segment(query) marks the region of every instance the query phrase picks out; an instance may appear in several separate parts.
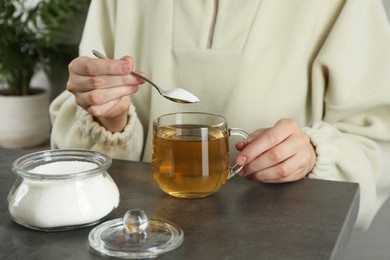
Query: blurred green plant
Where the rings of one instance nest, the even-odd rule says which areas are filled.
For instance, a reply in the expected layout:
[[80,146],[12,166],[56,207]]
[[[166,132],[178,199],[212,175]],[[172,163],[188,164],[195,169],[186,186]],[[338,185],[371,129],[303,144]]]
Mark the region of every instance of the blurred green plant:
[[90,0],[37,0],[33,1],[19,0],[0,0],[0,83],[4,86],[1,90],[0,94],[5,95],[28,95],[33,93],[30,84],[32,78],[34,74],[38,69],[42,69],[49,75],[55,74],[57,69],[68,64],[78,53],[78,43],[70,43],[65,41],[67,30],[69,30],[69,26],[77,15],[86,13]]

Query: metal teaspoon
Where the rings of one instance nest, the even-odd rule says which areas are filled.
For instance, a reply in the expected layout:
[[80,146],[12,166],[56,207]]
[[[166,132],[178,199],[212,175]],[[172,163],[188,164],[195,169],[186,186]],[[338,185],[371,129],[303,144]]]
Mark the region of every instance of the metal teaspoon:
[[[164,90],[147,78],[133,71],[129,73],[146,81],[152,85],[159,93],[159,94],[168,99],[175,102],[182,103],[196,103],[200,101],[198,97],[184,89],[180,88],[175,88],[168,90]],[[104,59],[108,59],[103,54],[96,50],[92,50],[92,52],[97,58]]]

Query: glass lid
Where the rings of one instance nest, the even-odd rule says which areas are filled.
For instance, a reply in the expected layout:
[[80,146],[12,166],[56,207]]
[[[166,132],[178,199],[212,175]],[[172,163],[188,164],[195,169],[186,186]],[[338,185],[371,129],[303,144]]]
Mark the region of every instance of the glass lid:
[[157,218],[148,218],[144,211],[137,209],[133,209],[126,212],[125,217],[108,221],[97,226],[89,232],[89,243],[92,248],[101,254],[114,257],[129,259],[153,258],[161,254],[175,249],[180,246],[183,241],[184,234],[181,228],[171,222]]

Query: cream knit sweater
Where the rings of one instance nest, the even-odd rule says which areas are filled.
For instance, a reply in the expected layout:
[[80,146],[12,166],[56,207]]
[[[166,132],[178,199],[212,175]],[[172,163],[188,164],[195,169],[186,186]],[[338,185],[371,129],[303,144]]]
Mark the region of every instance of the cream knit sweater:
[[312,140],[318,156],[315,168],[309,177],[322,179],[348,181],[360,183],[361,201],[357,227],[366,228],[390,192],[390,28],[380,0],[298,0],[294,1],[276,0],[126,0],[112,1],[97,0],[92,1],[80,48],[80,54],[91,56],[91,49],[98,49],[113,59],[128,55],[135,57],[136,67],[164,88],[182,87],[196,94],[201,100],[199,104],[187,105],[174,103],[162,98],[149,86],[143,84],[137,94],[132,95],[132,106],[129,111],[129,124],[122,133],[110,133],[97,123],[83,110],[76,106],[72,95],[65,91],[50,106],[53,123],[52,148],[83,148],[102,151],[114,158],[151,161],[151,122],[158,115],[178,111],[201,111],[219,114],[227,117],[230,127],[240,127],[250,132],[260,128],[273,126],[276,121],[282,118],[291,118],[297,121]]

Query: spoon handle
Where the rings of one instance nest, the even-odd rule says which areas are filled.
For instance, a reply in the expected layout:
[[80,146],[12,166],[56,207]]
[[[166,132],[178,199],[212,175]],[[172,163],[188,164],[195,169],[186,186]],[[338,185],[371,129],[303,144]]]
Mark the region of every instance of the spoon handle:
[[[137,77],[142,79],[148,82],[149,83],[154,87],[155,87],[158,92],[162,95],[163,95],[163,91],[155,84],[152,81],[145,77],[133,71],[131,71],[130,74]],[[96,50],[92,50],[92,52],[97,58],[102,59],[107,59],[107,57],[103,55],[103,54]]]
[[142,79],[149,83],[154,87],[155,87],[158,92],[162,95],[163,95],[162,90],[155,84],[150,80],[149,79],[145,77],[140,74],[137,73],[133,71],[131,71],[130,74],[137,77]]

